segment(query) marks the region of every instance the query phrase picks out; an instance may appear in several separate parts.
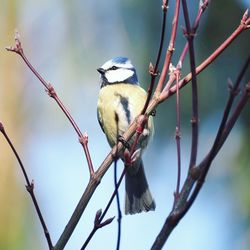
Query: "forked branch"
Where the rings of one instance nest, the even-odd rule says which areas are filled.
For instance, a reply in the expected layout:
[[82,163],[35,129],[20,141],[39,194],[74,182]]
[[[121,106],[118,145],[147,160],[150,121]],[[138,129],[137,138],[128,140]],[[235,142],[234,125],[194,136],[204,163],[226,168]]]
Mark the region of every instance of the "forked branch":
[[[187,177],[183,185],[179,198],[170,214],[167,217],[165,222],[152,247],[153,250],[160,249],[162,248],[169,236],[179,222],[184,216],[190,208],[194,202],[200,191],[204,182],[208,172],[215,157],[223,145],[232,129],[239,116],[249,100],[250,96],[250,82],[244,86],[244,91],[235,109],[229,118],[229,114],[232,108],[232,104],[236,96],[231,91],[229,96],[218,132],[213,145],[207,156],[202,160],[200,164],[196,167],[191,168],[188,173]],[[239,88],[239,84],[248,66],[249,66],[250,56],[249,56],[240,73],[235,84],[232,88],[234,91]]]
[[92,162],[90,156],[87,144],[88,141],[86,135],[87,134],[83,135],[80,129],[71,115],[57,94],[54,88],[51,83],[47,82],[38,72],[30,62],[26,56],[20,40],[20,35],[16,30],[15,35],[15,46],[12,46],[6,47],[7,52],[8,51],[17,53],[23,60],[28,67],[32,72],[39,80],[44,87],[48,95],[55,100],[58,105],[69,121],[73,127],[77,134],[79,138],[79,141],[83,147],[87,161],[91,177],[94,172],[94,170]]

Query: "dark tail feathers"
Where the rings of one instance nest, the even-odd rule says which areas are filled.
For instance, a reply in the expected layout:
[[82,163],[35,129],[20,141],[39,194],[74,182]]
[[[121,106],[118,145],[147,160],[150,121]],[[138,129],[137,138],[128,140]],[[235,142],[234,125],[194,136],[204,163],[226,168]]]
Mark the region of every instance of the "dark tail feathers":
[[[139,166],[134,166],[128,167],[132,169],[128,170],[125,177],[125,187],[126,191],[125,204],[125,214],[132,214],[139,213],[143,211],[148,212],[146,211],[155,210],[155,203],[150,192],[144,171],[144,169],[142,161],[140,161],[140,162],[136,164]],[[135,169],[138,168],[137,172]]]

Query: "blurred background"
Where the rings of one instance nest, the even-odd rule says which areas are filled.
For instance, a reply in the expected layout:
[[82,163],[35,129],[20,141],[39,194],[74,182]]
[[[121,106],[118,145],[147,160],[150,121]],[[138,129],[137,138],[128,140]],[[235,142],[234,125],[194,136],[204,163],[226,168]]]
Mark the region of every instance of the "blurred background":
[[[42,86],[18,56],[5,50],[5,46],[14,45],[14,30],[18,28],[25,53],[35,67],[45,79],[52,83],[61,99],[73,116],[83,132],[87,131],[89,138],[89,147],[95,168],[99,166],[110,149],[96,119],[96,105],[99,89],[99,76],[96,69],[109,59],[121,55],[129,57],[135,66],[142,86],[147,88],[149,82],[148,67],[150,61],[154,62],[157,53],[161,20],[161,1],[125,0],[87,1],[45,0],[0,0],[0,120],[4,125],[22,159],[30,178],[34,180],[36,195],[52,238],[53,244],[57,241],[81,196],[89,179],[88,170],[84,154],[73,129],[55,103],[46,94]],[[250,114],[248,105],[213,164],[201,193],[191,209],[171,235],[164,249],[208,250],[248,250],[250,243],[250,190],[249,186],[250,172]],[[121,249],[149,249],[162,226],[172,207],[176,178],[175,111],[175,98],[173,97],[159,107],[155,120],[155,136],[144,156],[147,177],[157,205],[156,212],[131,216],[123,216],[122,227]],[[16,160],[2,136],[0,138],[0,250],[14,250],[47,249],[47,245],[42,229],[30,198],[25,189],[25,182]],[[250,34],[247,30],[210,66],[198,76],[199,88],[200,116],[199,161],[206,155],[214,139],[228,95],[227,82],[228,78],[235,80],[249,52]],[[245,10],[250,7],[249,0],[212,1],[202,20],[195,41],[197,65],[201,62],[225,40],[238,25]],[[65,249],[70,250],[79,249],[92,229],[94,217],[97,210],[105,207],[113,189],[113,167],[111,167],[100,184]],[[182,141],[182,181],[184,180],[189,161],[191,129],[190,125],[191,109],[191,98],[190,85],[181,92]],[[110,249],[116,249],[117,224],[115,219],[112,224],[98,231],[89,245],[89,249]],[[185,25],[182,17],[179,24],[176,48],[172,63],[176,64],[185,42],[181,29]],[[199,1],[191,0],[189,4],[190,14],[193,20],[197,12]],[[170,1],[168,28],[171,24],[175,1]],[[108,213],[107,218],[117,215],[115,202]],[[124,206],[124,183],[120,190],[121,202]],[[189,72],[188,58],[186,58],[183,75]],[[250,79],[249,69],[243,83]],[[122,170],[121,162],[118,169]]]

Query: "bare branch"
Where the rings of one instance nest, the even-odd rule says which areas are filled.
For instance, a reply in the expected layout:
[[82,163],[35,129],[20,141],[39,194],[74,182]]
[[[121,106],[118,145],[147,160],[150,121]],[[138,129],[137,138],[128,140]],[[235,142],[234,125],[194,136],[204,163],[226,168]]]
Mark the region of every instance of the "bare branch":
[[[241,20],[240,24],[235,30],[218,48],[206,59],[198,66],[196,68],[196,76],[200,73],[209,65],[227,48],[241,33],[249,28],[250,28],[250,17],[248,17],[248,11],[246,11],[243,16]],[[172,86],[170,90],[164,89],[159,98],[157,98],[157,102],[161,102],[168,98],[170,96],[176,93],[176,86]],[[187,83],[191,81],[192,77],[192,73],[188,73],[180,82],[180,88],[184,87]]]
[[121,231],[121,225],[122,215],[120,203],[118,188],[117,173],[117,158],[114,162],[114,179],[115,189],[117,190],[116,194],[117,208],[118,217],[117,221],[118,225],[117,238],[117,242],[116,249],[119,250],[120,248]]
[[62,111],[66,116],[76,132],[78,136],[82,146],[83,146],[87,161],[89,165],[89,168],[93,168],[91,160],[88,154],[87,155],[88,151],[87,144],[82,142],[84,142],[84,137],[80,129],[73,118],[70,113],[62,102],[60,98],[58,96],[53,86],[43,78],[33,66],[27,58],[22,47],[19,34],[16,30],[15,37],[15,46],[13,47],[6,47],[7,51],[14,52],[21,56],[21,57],[25,63],[32,72],[39,80],[45,88],[46,91],[48,95],[54,99]]
[[[219,128],[214,142],[209,154],[211,158],[211,161],[216,156],[218,148],[219,142],[220,142],[224,132],[226,124],[228,120],[229,115],[232,108],[232,106],[236,96],[239,94],[239,86],[246,71],[250,64],[250,55],[249,55],[244,64],[241,71],[238,76],[235,83],[232,87],[233,88],[229,88],[229,93],[230,93],[224,112],[221,123]],[[246,84],[245,94],[247,94],[247,86]]]
[[101,209],[97,211],[96,214],[94,222],[94,226],[93,229],[86,240],[81,248],[81,250],[84,250],[87,246],[90,241],[97,230],[111,223],[112,223],[112,222],[115,217],[110,218],[103,222],[102,223],[100,219],[102,212],[102,210]]
[[190,23],[188,10],[186,0],[182,0],[182,2],[184,17],[186,25],[186,32],[185,30],[187,40],[188,40],[189,53],[190,57],[190,63],[192,78],[192,117],[191,121],[192,127],[192,141],[191,152],[189,168],[194,167],[196,164],[198,145],[198,135],[199,129],[198,122],[199,124],[198,103],[198,98],[197,79],[195,69],[195,57],[193,41],[194,39],[194,32],[191,28]]
[[0,121],[0,131],[3,135],[9,145],[15,156],[18,162],[24,176],[26,183],[26,189],[30,195],[36,210],[38,216],[42,226],[48,245],[49,249],[52,249],[53,247],[49,232],[47,228],[46,224],[43,217],[34,192],[34,181],[30,182],[24,166],[19,155],[16,150],[11,140],[6,132],[2,123]]
[[[116,249],[119,250],[120,248],[121,230],[121,226],[122,214],[120,204],[119,192],[118,187],[117,172],[117,168],[118,154],[116,150],[116,153],[114,163],[114,186],[116,191],[117,189],[116,194],[117,212],[118,216],[117,222],[118,226],[117,237],[117,242]],[[119,121],[119,117],[117,113],[115,113],[116,129],[116,144],[118,143],[119,139],[119,125],[118,127]]]
[[79,141],[83,147],[87,161],[89,169],[90,177],[90,178],[94,178],[94,173],[95,175],[94,169],[91,158],[88,147],[88,133],[87,135],[86,131],[82,137],[79,137]]
[[165,34],[166,19],[168,7],[168,0],[163,0],[162,7],[163,14],[162,21],[161,35],[159,48],[156,60],[155,66],[154,67],[152,63],[150,63],[149,68],[149,72],[151,76],[151,81],[150,85],[148,89],[148,93],[146,101],[142,111],[141,112],[142,116],[146,111],[150,101],[154,87],[155,83],[155,80],[158,74],[158,68],[160,60],[162,53],[163,46]]
[[[197,30],[198,30],[202,15],[204,13],[208,6],[209,2],[208,0],[204,0],[204,2],[200,1],[203,3],[201,4],[200,4],[196,18],[192,28],[192,33],[195,34]],[[189,48],[189,42],[187,41],[182,52],[178,62],[177,67],[181,68],[185,57],[186,57],[187,52]]]
[[184,213],[186,213],[192,205],[201,189],[211,165],[213,160],[228,137],[228,136],[235,124],[239,117],[239,116],[249,100],[250,94],[250,82],[246,84],[244,93],[241,97],[235,110],[224,127],[223,133],[221,136],[220,141],[216,144],[218,145],[213,146],[207,157],[200,163],[198,167],[202,169],[201,174],[199,177],[195,187],[192,193],[183,210]]
[[[126,172],[126,168],[125,167],[118,181],[115,189],[105,209],[103,213],[100,213],[100,210],[98,210],[98,214],[100,214],[100,215],[98,219],[99,220],[95,219],[95,222],[98,221],[98,225],[95,223],[93,228],[87,239],[84,243],[81,249],[81,250],[85,249],[91,239],[94,235],[97,230],[103,226],[99,227],[100,224],[104,226],[111,223],[114,217],[113,217],[111,221],[110,222],[108,218],[108,223],[102,222],[114,199],[115,198],[120,185],[124,177]],[[68,235],[65,234],[69,232],[67,231],[65,229],[62,235],[58,241],[54,249],[61,249],[62,244],[66,244],[67,242],[68,241],[64,242],[68,238]],[[69,224],[72,221],[70,220],[68,224],[68,228],[69,227],[72,227],[72,233],[76,225]],[[74,218],[74,214],[73,213],[72,218]],[[104,223],[104,225],[102,224]],[[69,236],[70,237],[70,234]]]
[[175,12],[174,17],[172,23],[172,30],[168,48],[165,58],[165,59],[162,71],[156,88],[155,93],[156,96],[160,95],[161,92],[167,75],[169,70],[169,66],[171,61],[172,55],[174,51],[174,47],[176,38],[178,24],[179,16],[180,4],[180,0],[177,0],[176,3]]
[[[235,95],[230,94],[225,110],[219,130],[216,137],[215,142],[211,150],[205,158],[201,162],[198,166],[190,169],[187,177],[184,183],[177,202],[176,202],[175,206],[167,218],[151,249],[161,249],[165,243],[171,233],[175,227],[187,212],[190,208],[195,200],[200,191],[213,160],[226,140],[233,127],[239,116],[249,100],[250,94],[250,82],[245,85],[245,89],[231,117],[227,121],[227,117],[230,111],[232,102],[231,98],[235,98]],[[243,76],[244,72],[246,72],[247,65],[249,65],[249,57],[238,77],[234,89],[238,88],[239,83],[238,82]]]
[[180,130],[181,126],[180,117],[180,99],[179,86],[180,72],[180,68],[175,68],[173,74],[175,74],[177,88],[176,95],[176,135],[175,135],[177,151],[177,177],[176,190],[174,196],[174,198],[173,209],[178,199],[180,190],[181,172],[181,146],[180,142],[181,136]]

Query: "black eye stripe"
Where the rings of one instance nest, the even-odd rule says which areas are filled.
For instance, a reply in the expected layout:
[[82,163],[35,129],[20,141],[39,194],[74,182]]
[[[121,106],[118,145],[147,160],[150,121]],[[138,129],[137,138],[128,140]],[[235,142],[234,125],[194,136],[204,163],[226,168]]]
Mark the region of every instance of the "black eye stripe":
[[112,67],[108,69],[110,70],[117,70],[119,68],[116,66],[112,66]]

